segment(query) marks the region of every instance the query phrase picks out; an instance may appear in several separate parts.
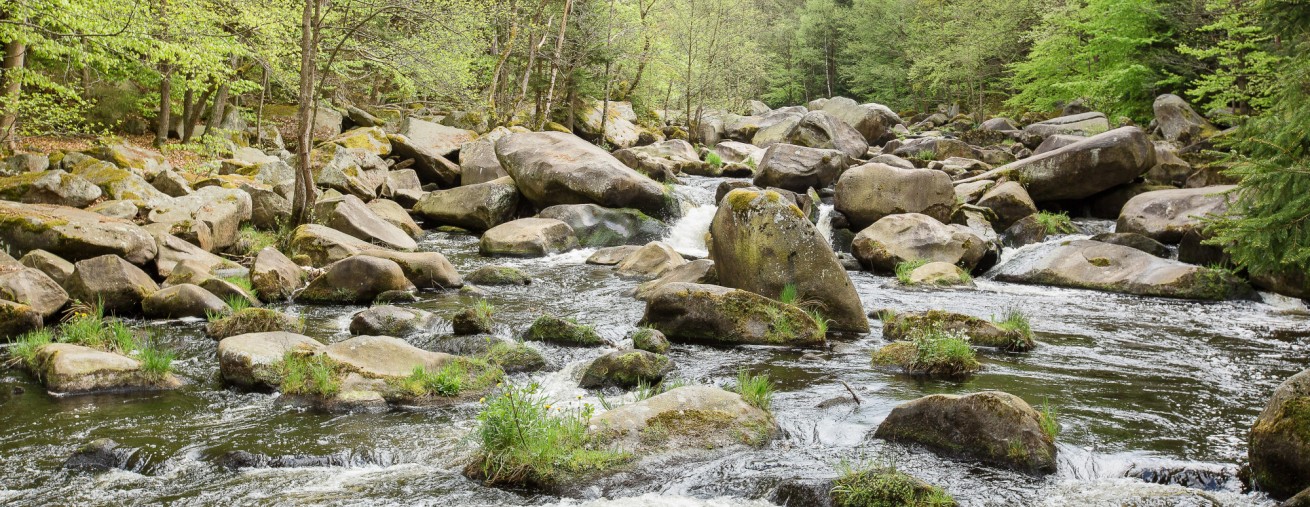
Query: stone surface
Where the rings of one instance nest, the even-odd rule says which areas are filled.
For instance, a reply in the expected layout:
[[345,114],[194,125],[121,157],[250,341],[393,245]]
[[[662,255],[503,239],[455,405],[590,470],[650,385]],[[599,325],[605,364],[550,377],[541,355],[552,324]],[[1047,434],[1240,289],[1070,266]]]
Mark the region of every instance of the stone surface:
[[416,347],[400,339],[387,336],[357,336],[328,345],[325,350],[327,356],[367,378],[407,378],[417,366],[432,372],[439,371],[443,365],[455,357],[448,354],[427,351]]
[[869,148],[868,142],[860,132],[835,116],[825,111],[811,111],[806,113],[787,135],[787,142],[795,145],[815,148],[839,150],[850,160],[864,157]]
[[76,262],[74,273],[69,278],[66,285],[70,297],[88,304],[101,304],[107,314],[138,314],[141,308],[141,302],[160,288],[153,279],[138,267],[115,255],[104,255]]
[[1019,220],[1023,218],[1038,212],[1036,205],[1021,184],[1011,181],[1006,181],[992,187],[975,203],[979,206],[990,209],[994,212],[997,218],[993,225],[998,230],[1004,230]]
[[1182,98],[1172,94],[1165,94],[1157,97],[1153,104],[1153,110],[1156,122],[1160,130],[1160,134],[1165,140],[1177,142],[1183,145],[1188,145],[1201,141],[1218,133],[1218,129],[1198,113]]
[[10,301],[0,299],[0,339],[16,339],[24,334],[42,327],[43,323],[43,315],[31,306]]
[[[745,402],[740,395],[712,386],[684,386],[635,403],[630,403],[598,415],[591,421],[592,431],[607,438],[635,448],[643,444],[665,451],[692,449],[712,449],[743,444],[758,446],[765,444],[778,433],[777,425],[768,413]],[[663,438],[652,441],[642,436],[656,430]]]
[[426,219],[428,223],[436,225],[451,225],[477,231],[484,231],[511,220],[519,204],[520,194],[513,179],[505,177],[490,181],[431,192],[423,196],[414,207],[414,211]]
[[845,215],[851,223],[852,230],[859,231],[889,215],[904,213],[921,213],[942,222],[949,221],[952,209],[955,205],[955,191],[949,176],[940,171],[924,169],[903,169],[876,163],[870,163],[853,168],[842,174],[836,185],[835,209]]
[[208,291],[196,285],[190,284],[180,284],[158,290],[145,298],[142,302],[142,313],[149,318],[203,318],[210,314],[221,314],[231,310],[223,300]]
[[159,380],[148,379],[141,369],[141,363],[135,359],[78,345],[63,343],[43,345],[37,352],[37,363],[41,365],[40,377],[48,390],[55,393],[76,394],[95,392],[148,389],[169,389],[179,387],[181,383],[177,378],[170,374]]
[[711,343],[731,345],[742,344],[808,346],[823,346],[825,339],[812,318],[796,307],[784,304],[747,291],[718,286],[676,282],[663,284],[649,294],[642,324],[659,330],[673,341]]
[[349,325],[349,332],[353,335],[376,335],[402,337],[421,332],[430,330],[441,320],[430,312],[414,308],[405,308],[388,305],[380,305],[371,307],[356,314],[352,318]]
[[795,192],[804,193],[810,188],[822,189],[832,184],[847,167],[847,161],[843,153],[835,150],[812,148],[780,143],[769,146],[766,150],[758,167],[753,183],[760,187],[777,187]]
[[226,338],[219,342],[217,350],[221,375],[226,382],[248,388],[275,388],[282,382],[278,366],[288,352],[299,351],[318,351],[324,348],[323,344],[307,336],[285,332],[263,332],[238,335]]
[[301,268],[275,248],[267,247],[257,253],[250,272],[252,286],[263,299],[270,301],[287,300],[303,283],[304,273]]
[[642,350],[622,350],[605,354],[592,361],[583,372],[578,385],[583,388],[597,388],[609,386],[628,388],[635,387],[641,382],[656,384],[672,369],[672,363],[667,356]]
[[44,319],[51,319],[69,300],[69,295],[61,285],[39,270],[16,263],[0,263],[0,299],[27,306],[33,309]]
[[1042,430],[1040,414],[1019,397],[999,391],[985,391],[964,396],[935,394],[896,406],[878,428],[873,436],[893,441],[917,443],[948,455],[978,459],[984,462],[1020,470],[1045,474],[1055,472],[1057,467],[1055,439]]
[[852,253],[867,268],[885,272],[894,271],[897,265],[903,262],[921,260],[932,262],[946,262],[971,270],[981,262],[988,251],[987,242],[965,226],[944,224],[926,215],[910,213],[887,216],[857,234],[852,245]]
[[686,263],[685,259],[671,246],[665,243],[656,241],[648,244],[631,253],[615,266],[616,272],[621,275],[648,278],[655,278],[661,276],[670,270]]
[[86,207],[101,197],[102,191],[99,187],[83,178],[60,170],[32,172],[6,177],[0,177],[0,199],[25,203],[62,205],[78,208]]
[[677,203],[659,183],[624,165],[608,153],[575,136],[556,132],[538,133],[516,133],[501,138],[496,144],[497,155],[502,165],[513,178],[524,198],[541,208],[561,204],[583,204],[590,203],[611,208],[634,208],[658,218],[677,214]]
[[1304,371],[1287,379],[1276,389],[1263,410],[1256,419],[1250,433],[1249,444],[1249,454],[1252,478],[1258,487],[1278,499],[1287,498],[1310,486],[1310,371]]
[[413,250],[417,248],[417,244],[411,236],[403,230],[380,217],[361,200],[353,195],[346,195],[336,198],[320,199],[314,206],[314,219],[318,223],[346,233],[359,239],[388,248],[400,250]]
[[501,224],[486,231],[480,242],[479,250],[482,255],[495,256],[538,257],[567,251],[576,247],[578,242],[571,228],[565,223],[559,220],[538,218],[524,218]]
[[33,250],[28,252],[19,259],[19,263],[25,266],[41,271],[58,284],[62,285],[67,278],[71,275],[74,269],[73,264],[49,252],[42,250]]
[[1073,144],[1009,164],[962,182],[1006,176],[1022,182],[1032,199],[1039,202],[1066,199],[1082,199],[1133,180],[1155,165],[1155,149],[1146,134],[1138,127],[1124,127],[1096,135]]
[[1132,198],[1124,205],[1117,222],[1115,231],[1122,233],[1136,233],[1167,244],[1177,244],[1187,232],[1201,233],[1205,227],[1205,218],[1210,215],[1222,215],[1227,212],[1230,204],[1236,198],[1234,185],[1185,189],[1161,190],[1142,193]]
[[398,264],[390,260],[364,255],[360,255],[341,260],[328,266],[325,272],[309,284],[297,297],[297,301],[316,303],[336,303],[365,304],[371,302],[384,292],[395,291],[413,292],[416,288],[406,277]]
[[157,252],[154,238],[142,228],[130,222],[106,217],[90,212],[56,205],[24,204],[0,201],[0,235],[16,255],[39,249],[44,250],[72,262],[108,254],[119,255],[133,264],[142,265],[156,258]]
[[664,223],[635,209],[612,209],[590,204],[578,204],[576,205],[557,205],[546,208],[539,213],[537,217],[559,220],[569,225],[578,239],[580,246],[589,247],[614,246],[627,244],[640,245],[661,239],[669,229]]
[[605,265],[616,265],[623,261],[627,256],[644,247],[632,244],[612,247],[600,248],[586,260],[586,264]]

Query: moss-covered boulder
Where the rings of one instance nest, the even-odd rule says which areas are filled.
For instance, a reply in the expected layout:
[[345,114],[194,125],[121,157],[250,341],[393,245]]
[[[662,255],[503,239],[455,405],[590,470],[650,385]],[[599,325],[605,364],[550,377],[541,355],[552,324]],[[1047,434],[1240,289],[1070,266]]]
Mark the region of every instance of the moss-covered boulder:
[[613,209],[591,204],[567,204],[547,207],[538,214],[538,218],[546,218],[559,220],[569,225],[583,247],[602,247],[624,245],[642,245],[658,240],[664,236],[668,229],[665,223],[635,209]]
[[173,198],[153,187],[141,176],[129,170],[117,167],[112,164],[93,159],[85,159],[68,167],[64,167],[67,171],[84,179],[98,186],[106,197],[116,200],[130,200],[140,208],[151,209],[168,204]]
[[336,262],[327,267],[324,273],[315,279],[295,297],[297,301],[310,303],[365,304],[370,303],[383,293],[390,291],[415,292],[415,286],[406,277],[400,266],[393,261],[365,255],[359,255]]
[[289,332],[258,332],[228,337],[219,342],[217,352],[221,375],[226,382],[244,387],[269,389],[276,388],[281,382],[283,374],[279,364],[288,352],[299,351],[317,352],[323,349],[324,345],[310,337]]
[[1022,326],[1017,323],[1001,325],[976,317],[939,310],[932,310],[924,312],[905,312],[885,316],[883,323],[883,338],[890,341],[913,340],[916,336],[933,329],[965,336],[972,344],[1003,349],[1009,351],[1026,351],[1034,348],[1034,343],[1025,321]]
[[476,307],[471,307],[463,309],[452,318],[452,327],[455,335],[470,335],[491,333],[493,324],[491,318],[491,312],[485,309]]
[[508,285],[529,285],[531,282],[531,278],[520,270],[510,266],[489,265],[480,267],[467,275],[464,280],[477,285],[493,286]]
[[272,309],[260,308],[246,308],[210,322],[206,325],[206,335],[213,339],[220,340],[234,336],[246,334],[279,332],[296,333],[302,332],[304,328],[304,321]]
[[655,329],[643,327],[636,330],[631,334],[634,349],[647,351],[658,354],[666,354],[671,347],[669,340],[663,333]]
[[829,490],[832,502],[837,507],[954,507],[958,504],[940,488],[931,485],[894,467],[883,466],[865,469],[847,471],[833,481]]
[[304,277],[304,271],[278,250],[272,247],[266,247],[257,253],[250,271],[250,275],[252,286],[259,295],[269,301],[276,301],[288,299],[302,285]]
[[346,148],[363,149],[371,152],[381,157],[387,157],[391,151],[391,144],[385,132],[379,127],[369,126],[362,128],[357,128],[341,133],[328,141]]
[[27,306],[34,310],[44,319],[52,318],[70,299],[63,287],[41,271],[18,264],[0,263],[0,299],[9,301]]
[[813,148],[781,143],[769,146],[764,153],[753,181],[754,185],[761,188],[776,187],[803,194],[810,188],[824,188],[832,184],[847,167],[848,162],[845,154],[837,150]]
[[1046,474],[1056,471],[1056,448],[1053,436],[1043,428],[1043,416],[1017,396],[998,391],[986,391],[962,396],[937,394],[924,397],[897,406],[878,427],[873,436],[893,441],[917,443],[947,455],[977,459],[987,463],[1029,472]]
[[50,392],[68,394],[78,394],[109,391],[166,389],[174,389],[181,386],[181,381],[171,374],[151,375],[144,370],[141,362],[136,359],[83,346],[65,343],[55,343],[42,346],[36,353],[37,374]]
[[380,245],[386,248],[400,250],[413,250],[417,248],[417,244],[411,236],[403,230],[380,217],[360,199],[351,194],[334,198],[320,199],[314,206],[314,218],[316,222],[346,233],[369,243]]
[[108,314],[138,314],[141,309],[141,302],[159,289],[155,281],[141,269],[116,255],[104,255],[99,257],[78,261],[75,265],[74,273],[69,278],[66,284],[70,298],[89,304],[100,304]]
[[506,373],[527,372],[537,371],[546,367],[547,363],[542,353],[523,343],[505,342],[493,343],[488,350],[480,355],[490,363],[499,367]]
[[0,299],[0,339],[13,339],[41,327],[43,323],[43,315],[31,306]]
[[779,298],[789,287],[794,289],[797,301],[813,302],[833,330],[863,333],[870,329],[859,297],[847,273],[826,240],[796,206],[787,201],[778,192],[738,189],[730,192],[723,199],[710,227],[711,241],[710,249],[720,283],[725,286],[745,290],[770,298]]
[[524,335],[524,340],[549,342],[563,345],[584,346],[594,346],[604,344],[605,340],[599,335],[593,327],[581,324],[572,319],[561,318],[550,314],[546,314],[536,318]]
[[1252,480],[1257,487],[1278,499],[1284,499],[1310,487],[1310,369],[1285,380],[1274,392],[1264,409],[1257,418],[1251,430],[1249,444],[1249,454]]
[[436,315],[423,310],[412,308],[405,308],[389,305],[373,306],[354,315],[349,325],[349,332],[353,335],[378,335],[402,337],[431,330],[441,321]]
[[157,250],[154,238],[145,230],[131,222],[105,217],[95,213],[63,206],[39,204],[22,204],[0,200],[0,236],[16,255],[39,249],[47,251],[71,262],[109,254],[117,255],[136,265],[142,265],[156,258]]
[[602,355],[591,362],[585,370],[579,384],[582,388],[595,388],[613,386],[627,388],[636,386],[642,382],[656,385],[672,368],[672,362],[667,356],[642,350],[621,350]]
[[555,132],[509,134],[496,142],[496,154],[502,165],[512,177],[525,198],[540,208],[561,204],[581,204],[590,203],[609,208],[634,208],[657,218],[667,218],[678,213],[677,201],[661,184],[624,165],[607,152],[573,135]]
[[142,313],[149,318],[203,318],[207,315],[227,313],[231,310],[225,302],[210,292],[194,284],[179,284],[162,289],[147,296],[142,302]]
[[627,404],[596,416],[591,421],[592,431],[621,447],[648,453],[677,452],[689,449],[714,449],[743,445],[758,447],[773,439],[778,433],[777,424],[769,413],[746,402],[740,395],[710,386],[684,386],[635,403]]
[[1062,241],[1020,251],[1014,258],[994,270],[996,280],[1006,282],[1070,287],[1149,296],[1212,300],[1255,298],[1254,290],[1244,281],[1228,272],[1160,258],[1130,247],[1087,240]]
[[428,223],[436,225],[451,225],[477,231],[484,231],[511,220],[518,206],[520,195],[513,179],[505,177],[490,181],[426,193],[414,207],[414,211],[426,219]]
[[559,220],[538,218],[524,218],[501,224],[488,230],[483,234],[479,246],[479,251],[483,256],[539,257],[564,252],[577,247],[577,239],[572,230],[567,224]]
[[666,284],[654,290],[648,297],[642,324],[660,331],[674,341],[713,343],[730,345],[741,344],[807,346],[821,346],[827,342],[818,324],[811,316],[800,309],[747,291],[718,286],[677,282]]
[[83,178],[60,170],[27,173],[0,178],[0,199],[33,204],[49,204],[83,208],[94,202],[101,197],[102,191],[99,187]]

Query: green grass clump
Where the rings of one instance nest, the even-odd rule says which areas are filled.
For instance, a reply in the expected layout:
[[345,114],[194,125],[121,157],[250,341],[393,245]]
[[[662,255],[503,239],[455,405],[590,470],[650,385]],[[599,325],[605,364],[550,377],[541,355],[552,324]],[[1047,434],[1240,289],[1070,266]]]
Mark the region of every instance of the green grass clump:
[[929,263],[927,259],[916,259],[901,262],[896,265],[894,269],[895,275],[899,282],[905,285],[911,285],[910,275],[915,270]]
[[284,394],[297,395],[313,395],[329,398],[340,392],[342,371],[341,365],[325,354],[309,354],[299,351],[289,351],[284,355],[283,360],[276,366],[282,377],[281,390]]
[[43,328],[23,334],[10,348],[9,352],[11,357],[29,370],[35,373],[40,369],[37,363],[37,353],[42,346],[54,343],[55,339],[54,333],[49,329]]
[[580,324],[573,318],[562,318],[547,314],[536,319],[526,333],[525,338],[531,341],[543,341],[569,345],[587,346],[604,344],[605,340],[598,334],[593,326]]
[[1060,426],[1057,419],[1058,413],[1056,409],[1050,405],[1049,400],[1044,402],[1039,413],[1040,415],[1039,422],[1043,432],[1049,436],[1053,440],[1057,437],[1060,432]]
[[874,353],[873,364],[880,366],[899,366],[906,374],[946,377],[964,377],[982,369],[975,352],[966,339],[956,334],[945,332],[939,327],[935,326],[924,330],[916,331],[912,341],[893,343],[885,346]]
[[484,360],[459,357],[450,361],[434,372],[422,366],[416,366],[409,376],[397,382],[397,387],[415,398],[432,396],[453,397],[465,392],[484,390],[503,378],[503,371]]
[[995,324],[1002,329],[1008,331],[1016,332],[1027,338],[1031,338],[1032,332],[1029,318],[1023,310],[1017,307],[1008,307],[1003,312],[999,320],[994,320]]
[[778,300],[784,304],[795,305],[797,304],[799,299],[797,286],[793,283],[788,283],[782,289]]
[[868,464],[852,465],[844,461],[838,467],[839,477],[834,480],[830,493],[836,506],[843,507],[948,507],[957,505],[952,497],[939,488],[927,484],[895,468],[894,464],[873,466]]
[[553,406],[540,392],[537,383],[522,387],[507,385],[497,394],[486,400],[483,410],[478,415],[479,427],[475,435],[481,446],[480,456],[465,470],[467,474],[493,484],[527,485],[550,487],[576,476],[608,468],[631,459],[631,453],[601,447],[597,437],[587,431],[594,408],[590,405],[572,409],[561,409]]
[[64,321],[54,328],[46,328],[24,334],[11,348],[10,355],[35,375],[40,376],[41,365],[37,361],[37,354],[42,347],[54,343],[67,343],[132,357],[140,361],[142,374],[149,382],[158,382],[165,379],[172,370],[173,353],[163,350],[153,341],[141,339],[138,333],[121,320],[104,317],[103,305],[75,302]]
[[1048,234],[1071,234],[1077,231],[1070,218],[1065,212],[1054,213],[1042,211],[1036,215],[1036,219],[1045,229]]
[[734,390],[749,404],[769,413],[773,397],[775,385],[767,373],[752,375],[747,369],[738,369],[737,384]]
[[910,159],[926,162],[935,161],[937,158],[937,154],[935,150],[920,150],[909,155]]
[[159,382],[165,379],[172,370],[172,363],[175,357],[171,351],[166,351],[157,347],[154,343],[149,343],[138,348],[138,358],[141,363],[141,370],[144,377],[151,382]]
[[[279,234],[271,231],[263,231],[258,229],[248,224],[243,226],[239,229],[236,244],[244,246],[244,256],[253,257],[260,251],[267,247],[275,247],[279,245]],[[290,238],[289,230],[280,232],[287,232],[281,236]]]
[[723,166],[724,162],[719,154],[713,151],[709,151],[706,156],[705,160],[712,168],[717,170]]

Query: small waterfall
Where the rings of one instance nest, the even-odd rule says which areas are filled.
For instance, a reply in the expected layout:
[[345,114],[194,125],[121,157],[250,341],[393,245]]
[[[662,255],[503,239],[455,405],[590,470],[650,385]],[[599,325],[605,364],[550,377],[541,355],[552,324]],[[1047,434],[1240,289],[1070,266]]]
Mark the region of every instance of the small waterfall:
[[664,240],[681,254],[694,257],[707,257],[708,253],[705,238],[718,207],[714,199],[717,187],[725,179],[687,176],[683,178],[684,184],[674,185],[674,193],[682,205],[682,218],[672,224]]
[[834,209],[834,205],[818,203],[819,214],[817,218],[816,226],[819,233],[827,242],[830,247],[832,244],[832,234],[831,215]]

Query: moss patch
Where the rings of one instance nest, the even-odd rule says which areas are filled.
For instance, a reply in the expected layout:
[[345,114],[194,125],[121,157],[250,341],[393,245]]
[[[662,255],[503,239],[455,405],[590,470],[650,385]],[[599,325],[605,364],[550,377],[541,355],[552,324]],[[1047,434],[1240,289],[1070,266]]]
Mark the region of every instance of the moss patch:
[[532,341],[543,341],[567,345],[584,346],[593,346],[605,343],[604,339],[597,333],[593,327],[580,324],[573,319],[566,319],[547,314],[536,319],[525,334],[525,339]]

